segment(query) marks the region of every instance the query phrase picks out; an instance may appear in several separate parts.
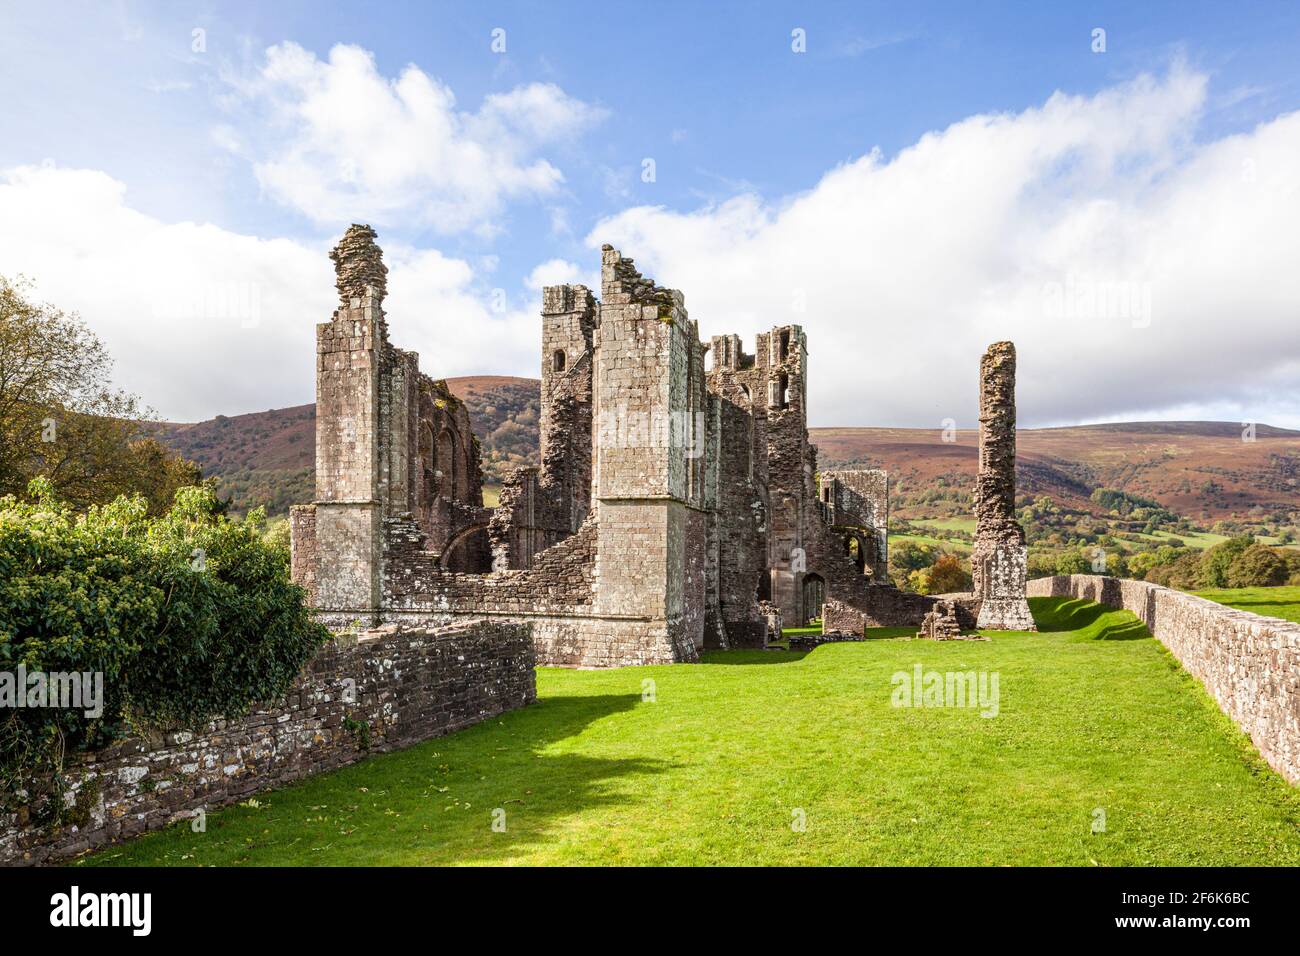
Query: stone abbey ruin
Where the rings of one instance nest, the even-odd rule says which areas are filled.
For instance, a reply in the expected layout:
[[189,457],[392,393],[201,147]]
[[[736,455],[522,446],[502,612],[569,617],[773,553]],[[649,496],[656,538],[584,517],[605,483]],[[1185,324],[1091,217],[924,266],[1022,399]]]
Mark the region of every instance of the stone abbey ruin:
[[917,626],[936,636],[976,627],[1032,629],[1025,597],[1025,542],[1014,516],[1014,347],[1004,342],[991,347],[981,367],[981,431],[973,594],[930,597],[900,591],[887,580],[889,477],[880,470],[819,470],[807,428],[807,339],[800,325],[781,326],[759,335],[752,355],[735,334],[702,341],[679,291],[658,287],[609,245],[602,249],[600,296],[580,284],[542,290],[541,467],[518,469],[505,481],[498,508],[484,508],[478,446],[465,406],[419,368],[417,355],[390,344],[383,306],[387,271],[372,228],[353,224],[333,252],[340,306],[317,330],[316,501],[292,510],[293,571],[325,623],[339,629],[400,625],[437,626],[467,619],[506,619],[530,622],[538,663],[598,666],[694,661],[705,648],[763,647],[786,627],[821,616],[827,638],[860,635],[867,626]]

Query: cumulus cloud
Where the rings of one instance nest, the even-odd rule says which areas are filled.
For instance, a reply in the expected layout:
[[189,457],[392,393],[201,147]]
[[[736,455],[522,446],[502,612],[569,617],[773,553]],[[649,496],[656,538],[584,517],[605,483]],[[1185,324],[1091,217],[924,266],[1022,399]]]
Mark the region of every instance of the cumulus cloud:
[[[80,314],[109,347],[116,360],[118,380],[171,420],[192,420],[310,402],[314,397],[314,328],[328,319],[337,302],[327,244],[241,235],[209,224],[163,222],[129,207],[125,185],[100,171],[23,166],[0,173],[0,259],[6,275],[24,274],[36,281],[39,298]],[[461,260],[383,240],[390,277],[386,309],[394,343],[421,353],[422,367],[435,377],[534,368],[541,332],[523,290],[503,310],[471,266]]]
[[603,117],[603,110],[571,97],[553,83],[534,83],[487,96],[476,113],[459,110],[451,88],[410,64],[394,80],[381,75],[370,52],[354,45],[336,44],[324,61],[292,42],[270,46],[261,69],[251,76],[225,72],[232,95],[230,105],[263,121],[246,125],[254,139],[239,149],[252,160],[257,180],[268,195],[322,223],[354,221],[419,223],[448,234],[468,230],[490,235],[500,229],[500,217],[506,200],[554,196],[565,179],[559,167],[537,152],[583,132]]
[[665,284],[682,289],[704,335],[733,331],[749,336],[778,324],[800,323],[810,335],[811,399],[814,423],[937,426],[944,417],[975,423],[977,360],[987,343],[1009,337],[1019,346],[1022,425],[1177,415],[1263,421],[1300,427],[1300,338],[1295,334],[1300,278],[1293,259],[1300,240],[1300,114],[1286,114],[1243,134],[1205,141],[1196,138],[1207,97],[1207,77],[1176,63],[1163,77],[1144,76],[1088,97],[1056,93],[1041,106],[1013,114],[977,115],[925,136],[890,160],[874,151],[830,171],[806,193],[770,200],[751,192],[689,212],[638,206],[599,222],[587,243],[613,242]]
[[538,264],[524,279],[524,284],[527,289],[539,295],[543,287],[564,284],[581,284],[592,290],[595,294],[599,295],[599,272],[585,270],[577,264],[560,258],[554,258]]

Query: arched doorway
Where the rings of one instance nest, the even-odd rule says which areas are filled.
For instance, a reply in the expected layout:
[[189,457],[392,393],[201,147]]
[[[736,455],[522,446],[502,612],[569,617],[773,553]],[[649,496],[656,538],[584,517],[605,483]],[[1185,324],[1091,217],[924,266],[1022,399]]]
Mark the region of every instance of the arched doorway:
[[478,574],[488,573],[491,569],[491,553],[486,523],[467,527],[454,535],[443,549],[440,560],[440,567],[446,570]]
[[825,580],[819,575],[814,573],[804,574],[802,585],[801,616],[801,625],[807,625],[811,620],[822,617],[822,611],[825,600]]

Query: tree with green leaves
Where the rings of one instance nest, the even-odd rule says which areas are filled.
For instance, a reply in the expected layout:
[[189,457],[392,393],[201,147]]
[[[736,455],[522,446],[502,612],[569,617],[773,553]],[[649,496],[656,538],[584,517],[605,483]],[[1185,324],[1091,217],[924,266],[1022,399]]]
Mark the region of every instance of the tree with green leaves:
[[110,501],[121,494],[143,493],[153,514],[167,508],[176,489],[200,480],[198,465],[181,460],[149,435],[148,412],[136,397],[112,386],[113,359],[102,342],[78,316],[33,299],[31,283],[21,278],[12,282],[0,275],[0,494],[22,495],[32,477],[45,476],[59,496],[77,508]]

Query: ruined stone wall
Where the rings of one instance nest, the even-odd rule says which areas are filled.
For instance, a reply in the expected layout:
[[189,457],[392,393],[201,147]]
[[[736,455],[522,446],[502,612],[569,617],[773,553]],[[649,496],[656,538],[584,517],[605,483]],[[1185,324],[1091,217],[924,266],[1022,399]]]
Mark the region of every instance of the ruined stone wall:
[[[327,573],[315,575],[317,605],[343,616],[368,616],[377,603],[379,568],[376,543],[381,515],[378,497],[379,451],[379,363],[377,357],[385,333],[382,309],[375,298],[368,294],[350,297],[334,314],[332,321],[317,326],[316,513],[314,524],[316,552],[331,555]],[[353,285],[339,277],[340,290]]]
[[888,533],[889,487],[887,472],[877,469],[821,471],[819,477],[819,511],[825,523],[837,531],[852,537],[857,545],[857,564],[873,584],[888,584]]
[[0,818],[0,864],[32,864],[58,861],[96,847],[192,818],[197,810],[208,811],[246,799],[255,793],[355,762],[370,753],[393,750],[449,733],[536,700],[533,644],[527,623],[482,620],[443,629],[385,629],[330,643],[316,655],[283,699],[255,708],[245,717],[214,721],[198,732],[172,732],[123,741],[103,750],[69,759],[71,814],[78,822],[48,834],[32,823],[26,811]]
[[[755,369],[754,357],[744,352],[738,335],[713,337],[711,344],[713,363],[707,374],[707,387],[716,399],[718,422],[713,463],[717,471],[716,501],[708,528],[716,543],[709,549],[710,558],[717,563],[715,587],[718,597],[721,632],[713,641],[720,647],[763,647],[769,638],[768,617],[759,605],[760,594],[770,594],[771,582],[768,568],[765,417],[765,376]],[[706,630],[706,646],[711,646],[708,636],[719,634],[715,628]]]
[[594,343],[597,314],[595,297],[582,285],[544,288],[543,293],[543,349],[540,432],[540,482],[543,492],[554,498],[557,517],[563,524],[559,530],[566,534],[575,532],[590,511],[592,474]]
[[1088,600],[1131,611],[1186,669],[1202,683],[1221,708],[1252,740],[1265,761],[1292,784],[1300,784],[1300,633],[1300,624],[1229,608],[1195,596],[1150,583],[1092,575],[1071,575],[1037,579],[1028,583],[1028,595]]
[[705,483],[699,460],[703,449],[694,448],[696,415],[704,415],[703,356],[696,327],[688,318],[680,291],[659,288],[636,272],[631,262],[606,245],[602,253],[602,293],[595,339],[596,360],[595,383],[596,444],[593,481],[597,530],[595,612],[613,622],[628,616],[657,622],[651,652],[678,661],[698,658],[708,597],[704,569],[695,574],[691,562],[706,550],[706,525],[693,514],[705,508]]
[[457,570],[486,572],[491,564],[487,526],[490,514],[483,506],[480,449],[466,405],[452,394],[446,383],[417,372],[413,373],[415,413],[410,434],[396,433],[391,436],[391,455],[397,461],[411,460],[414,474],[411,492],[403,498],[390,496],[387,515],[411,514],[428,537],[428,548],[439,553],[441,563]]
[[541,468],[517,469],[506,478],[490,530],[494,570],[531,567],[533,555],[572,534],[590,514],[591,501],[594,414],[593,409],[594,339],[597,317],[596,298],[582,285],[562,285],[543,288],[542,320],[541,413],[539,427]]
[[316,510],[314,505],[293,505],[289,512],[291,556],[290,561],[291,578],[305,590],[307,603],[313,606],[316,602],[316,574],[318,557],[316,545]]
[[405,519],[389,519],[385,526],[387,559],[383,581],[383,617],[386,622],[448,621],[460,617],[490,617],[529,618],[589,613],[594,599],[596,524],[593,519],[564,541],[538,554],[532,568],[484,574],[459,573],[439,567],[434,553],[425,549],[421,531]]
[[[917,624],[928,608],[873,589],[888,585],[887,566],[888,478],[882,470],[844,470],[826,474],[822,483],[828,497],[822,502],[814,485],[818,453],[808,439],[806,401],[807,340],[799,326],[787,326],[759,335],[754,356],[746,354],[737,335],[716,336],[712,340],[713,363],[707,386],[721,403],[722,425],[717,454],[721,473],[716,520],[723,563],[719,573],[720,602],[729,646],[755,646],[769,633],[757,601],[770,598],[788,625],[816,616],[820,604],[834,599],[837,618],[846,629],[859,631],[865,626]],[[857,542],[856,556],[848,553],[849,540]]]
[[[694,660],[699,648],[681,636],[695,625],[680,610],[674,618],[666,616],[663,593],[643,588],[640,601],[597,607],[596,597],[598,529],[595,514],[573,536],[535,555],[533,567],[481,575],[451,573],[436,566],[429,552],[422,550],[418,531],[397,520],[390,521],[383,618],[392,622],[449,622],[465,618],[526,620],[532,627],[538,664],[563,666],[606,667]],[[630,521],[623,530],[641,542],[667,536],[667,529],[637,523],[639,517],[617,510],[605,516],[608,522]],[[663,517],[663,509],[654,509],[650,517]],[[655,554],[667,554],[667,543],[661,552],[651,546]],[[685,540],[675,547],[686,551]]]
[[786,622],[804,622],[802,583],[808,548],[804,533],[812,516],[816,494],[813,484],[816,452],[808,440],[805,378],[806,340],[799,326],[788,326],[757,336],[756,365],[763,374],[767,405],[765,434],[767,469],[768,523],[768,565],[772,573],[772,600],[780,607]]
[[294,579],[308,588],[322,621],[330,626],[369,625],[379,620],[385,520],[391,516],[407,516],[426,535],[426,545],[442,563],[457,570],[487,570],[490,559],[478,445],[464,404],[452,395],[446,385],[419,372],[418,356],[390,344],[382,305],[387,271],[372,228],[353,224],[332,252],[340,301],[330,320],[317,326],[316,496],[310,512],[299,508],[291,525]]
[[[746,354],[737,335],[716,336],[710,341],[714,364],[708,374],[708,388],[723,401],[723,431],[719,453],[720,495],[718,503],[720,538],[730,540],[735,567],[720,583],[720,598],[731,646],[756,645],[761,623],[757,600],[768,599],[779,607],[786,623],[802,622],[802,569],[805,563],[805,528],[813,507],[812,469],[814,457],[807,436],[806,379],[807,343],[800,326],[783,326],[758,335],[754,356]],[[759,585],[755,571],[767,578]]]

